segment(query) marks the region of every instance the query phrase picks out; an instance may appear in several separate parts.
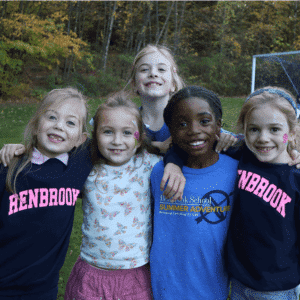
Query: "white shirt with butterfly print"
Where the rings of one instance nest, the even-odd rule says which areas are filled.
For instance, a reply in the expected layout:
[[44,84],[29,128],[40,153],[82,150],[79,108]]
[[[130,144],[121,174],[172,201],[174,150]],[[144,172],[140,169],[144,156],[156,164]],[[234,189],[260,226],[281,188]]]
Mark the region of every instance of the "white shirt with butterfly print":
[[149,254],[152,238],[151,202],[150,193],[150,175],[155,164],[163,158],[161,157],[144,152],[144,154],[135,155],[128,163],[118,167],[106,165],[99,166],[95,166],[89,176],[85,184],[82,201],[83,215],[83,219],[82,232],[83,236],[80,255],[83,260],[96,267],[107,269],[129,269],[139,267],[145,265],[149,260]]

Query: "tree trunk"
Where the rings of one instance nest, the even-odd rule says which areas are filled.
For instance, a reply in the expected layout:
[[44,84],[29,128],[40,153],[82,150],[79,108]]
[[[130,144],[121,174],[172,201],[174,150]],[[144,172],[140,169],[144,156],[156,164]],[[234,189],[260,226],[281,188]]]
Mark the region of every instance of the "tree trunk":
[[103,68],[104,72],[106,69],[106,65],[108,53],[110,42],[113,26],[114,20],[114,16],[116,11],[117,5],[117,1],[115,1],[112,3],[110,2],[111,6],[112,4],[113,6],[110,17],[110,21],[108,31],[108,36],[107,34],[105,49],[103,57]]
[[156,44],[157,46],[163,33],[168,23],[170,15],[174,5],[174,1],[172,1],[172,4],[167,13],[167,17],[163,26],[162,30],[161,30],[157,40],[156,39]]

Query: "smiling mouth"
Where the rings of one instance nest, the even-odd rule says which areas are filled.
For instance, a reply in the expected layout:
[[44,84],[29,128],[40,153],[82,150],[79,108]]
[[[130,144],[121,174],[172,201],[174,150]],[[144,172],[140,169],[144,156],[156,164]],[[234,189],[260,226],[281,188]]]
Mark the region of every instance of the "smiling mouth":
[[120,154],[125,150],[119,149],[109,149],[109,151],[113,152],[115,154]]
[[256,147],[257,151],[261,153],[267,153],[271,151],[271,150],[275,148],[276,147]]
[[155,82],[148,82],[150,83],[146,83],[145,86],[148,87],[157,86],[161,86],[162,84]]
[[194,149],[202,148],[205,144],[206,142],[202,140],[200,141],[195,141],[188,144]]
[[48,137],[51,142],[56,143],[63,142],[64,140],[63,138],[57,135],[53,134],[49,134]]

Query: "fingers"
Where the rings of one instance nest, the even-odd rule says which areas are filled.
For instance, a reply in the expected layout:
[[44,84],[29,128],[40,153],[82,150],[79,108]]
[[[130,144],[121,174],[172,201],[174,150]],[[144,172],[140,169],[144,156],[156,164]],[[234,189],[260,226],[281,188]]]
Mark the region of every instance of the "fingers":
[[25,152],[25,148],[23,145],[19,144],[5,144],[1,150],[0,151],[0,157],[2,164],[6,167],[8,166],[15,155],[17,156],[22,154]]
[[171,174],[169,179],[164,191],[163,195],[168,199],[171,199],[172,203],[173,202],[177,200],[182,200],[183,193],[186,181],[185,177],[183,175],[173,174],[175,175]]
[[222,151],[227,151],[229,147],[233,146],[233,145],[239,140],[232,135],[230,134],[221,133],[221,135],[220,139],[217,144],[216,147],[215,151],[218,153],[220,153]]
[[287,164],[290,166],[296,165],[296,168],[299,169],[300,167],[300,153],[296,150],[295,149],[290,152],[291,159],[289,163]]

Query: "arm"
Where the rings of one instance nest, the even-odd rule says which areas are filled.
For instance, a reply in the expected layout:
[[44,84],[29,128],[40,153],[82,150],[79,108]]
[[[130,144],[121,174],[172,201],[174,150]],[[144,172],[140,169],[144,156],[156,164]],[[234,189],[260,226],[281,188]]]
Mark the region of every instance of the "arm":
[[0,158],[1,162],[5,167],[10,164],[11,161],[14,156],[18,156],[23,154],[25,151],[25,146],[21,144],[5,144],[1,150],[0,151]]
[[162,142],[154,141],[151,143],[152,145],[160,150],[160,153],[165,154],[168,150],[172,141],[172,139],[170,136],[168,139]]
[[238,142],[242,140],[244,140],[244,136],[240,134],[238,135],[235,134],[225,130],[221,128],[221,132],[219,140],[215,148],[215,150],[218,154],[219,153],[222,151],[226,151],[228,148],[233,146]]

